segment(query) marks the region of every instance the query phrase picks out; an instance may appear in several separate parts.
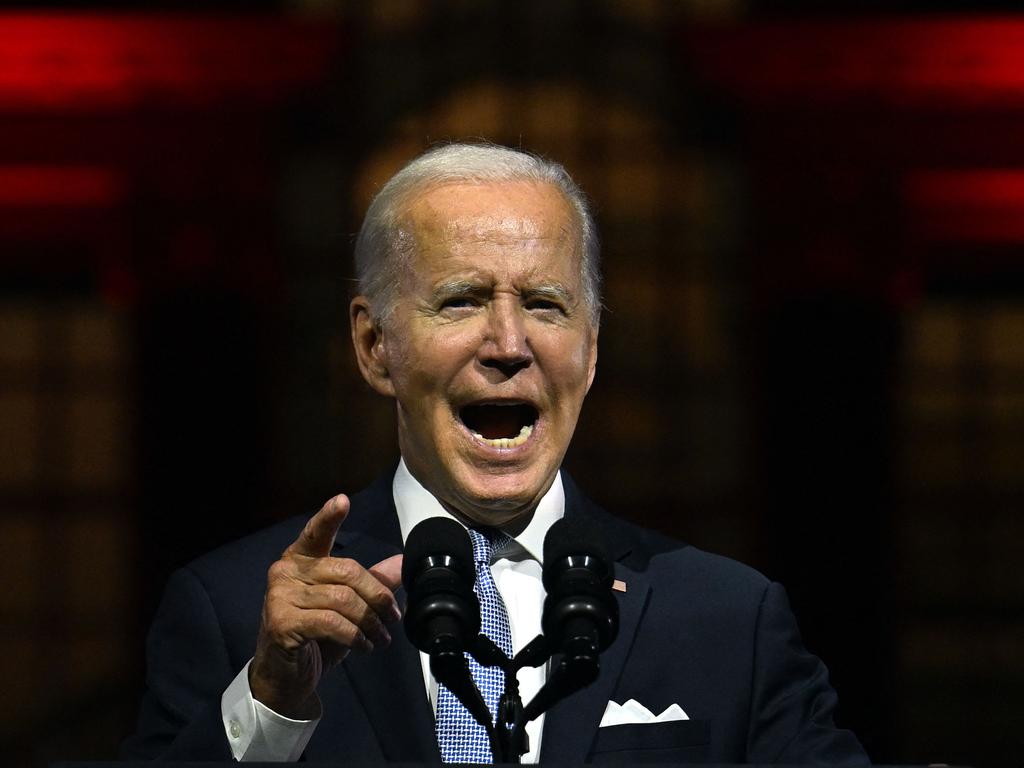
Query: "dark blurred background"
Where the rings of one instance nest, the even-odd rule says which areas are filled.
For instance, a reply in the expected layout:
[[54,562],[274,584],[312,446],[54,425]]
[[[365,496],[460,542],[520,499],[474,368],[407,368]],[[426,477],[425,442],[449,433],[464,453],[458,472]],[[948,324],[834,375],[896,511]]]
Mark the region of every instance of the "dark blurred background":
[[362,384],[350,352],[347,323],[352,237],[371,194],[399,165],[435,141],[484,137],[561,160],[593,198],[603,235],[607,289],[597,378],[567,464],[590,494],[611,510],[756,566],[788,587],[809,647],[828,661],[841,701],[840,723],[856,730],[876,762],[961,762],[985,768],[1020,763],[1024,711],[1024,8],[985,2],[769,2],[765,0],[462,2],[295,0],[291,2],[170,2],[141,14],[136,3],[0,11],[0,746],[5,764],[40,765],[57,758],[108,759],[131,726],[142,683],[144,633],[170,570],[219,543],[363,486],[396,457],[392,410]]

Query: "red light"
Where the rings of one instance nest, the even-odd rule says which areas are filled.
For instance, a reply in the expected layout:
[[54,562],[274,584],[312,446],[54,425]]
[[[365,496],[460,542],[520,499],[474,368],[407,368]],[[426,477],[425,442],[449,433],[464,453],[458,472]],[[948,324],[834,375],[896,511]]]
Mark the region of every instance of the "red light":
[[108,207],[117,204],[123,197],[123,186],[117,173],[103,167],[76,166],[0,165],[0,206],[20,207]]
[[936,170],[917,171],[908,175],[904,182],[904,196],[915,234],[927,240],[999,244],[1024,243],[1024,169]]
[[813,101],[830,103],[854,101],[898,105],[935,103],[941,106],[982,106],[1024,103],[1024,17],[1001,17],[971,17],[917,20],[865,19],[843,22],[800,22],[754,24],[730,28],[689,30],[686,35],[695,56],[695,68],[711,83],[752,103],[773,104]]
[[226,17],[153,15],[0,13],[0,109],[117,108],[150,104],[203,104],[241,97],[248,103],[272,103],[293,91],[296,85],[321,80],[329,71],[338,31],[330,27],[309,25],[272,17]]
[[906,182],[906,190],[914,204],[926,207],[1010,207],[1024,209],[1024,169],[996,169],[992,170],[939,170],[919,171],[909,175]]

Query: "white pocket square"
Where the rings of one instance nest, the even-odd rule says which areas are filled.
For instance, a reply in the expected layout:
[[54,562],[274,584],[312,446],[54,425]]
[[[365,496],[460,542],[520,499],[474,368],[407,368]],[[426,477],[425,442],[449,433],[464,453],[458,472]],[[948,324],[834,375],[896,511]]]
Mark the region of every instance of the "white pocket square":
[[654,723],[688,720],[688,716],[678,704],[673,703],[660,714],[656,716],[633,698],[620,705],[613,701],[609,701],[599,726],[604,727],[627,724]]

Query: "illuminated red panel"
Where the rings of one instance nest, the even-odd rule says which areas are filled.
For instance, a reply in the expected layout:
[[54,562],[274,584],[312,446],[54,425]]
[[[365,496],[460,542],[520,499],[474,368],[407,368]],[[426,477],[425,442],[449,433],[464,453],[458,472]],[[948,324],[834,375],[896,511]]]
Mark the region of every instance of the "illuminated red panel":
[[919,171],[908,174],[904,182],[903,191],[914,234],[926,240],[976,243],[981,244],[1007,244],[1024,243],[1024,168],[988,170],[935,170]]
[[243,98],[247,104],[273,102],[294,91],[296,85],[322,80],[328,73],[339,34],[337,28],[298,23],[275,17],[231,17],[94,14],[44,14],[0,13],[0,109],[126,108],[154,103],[159,105],[200,104]]
[[797,102],[879,102],[894,105],[988,106],[1024,104],[1024,16],[972,17],[920,20],[861,19],[847,22],[780,22],[711,29],[692,29],[685,32],[686,49],[693,53],[692,65],[704,80],[751,103],[774,105]]
[[118,204],[123,198],[123,187],[120,176],[107,168],[86,166],[64,166],[12,165],[0,167],[0,207],[108,207]]

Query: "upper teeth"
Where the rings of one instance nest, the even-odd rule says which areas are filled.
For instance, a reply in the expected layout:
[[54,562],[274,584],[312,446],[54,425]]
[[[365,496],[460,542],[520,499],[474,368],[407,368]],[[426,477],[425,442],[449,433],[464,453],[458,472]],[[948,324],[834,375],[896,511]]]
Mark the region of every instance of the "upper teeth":
[[489,439],[474,431],[471,433],[480,441],[490,446],[500,448],[512,448],[524,444],[532,432],[533,425],[525,425],[521,429],[518,435],[512,438],[501,438]]

